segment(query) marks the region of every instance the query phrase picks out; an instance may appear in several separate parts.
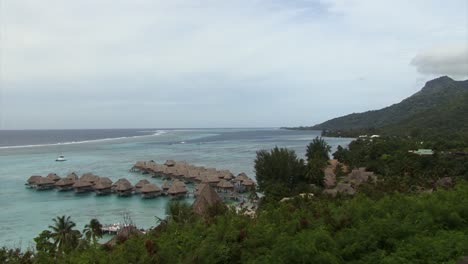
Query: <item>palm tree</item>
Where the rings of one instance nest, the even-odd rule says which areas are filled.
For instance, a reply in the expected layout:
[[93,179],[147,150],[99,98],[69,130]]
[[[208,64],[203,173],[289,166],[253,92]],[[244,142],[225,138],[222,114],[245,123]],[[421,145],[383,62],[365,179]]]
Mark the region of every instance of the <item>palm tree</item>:
[[67,217],[63,216],[59,217],[59,216],[53,219],[55,225],[50,225],[49,227],[52,231],[51,236],[54,241],[54,245],[58,248],[58,252],[66,252],[74,248],[78,244],[78,240],[81,235],[79,231],[72,229],[77,225],[72,221],[70,220],[70,216]]
[[88,241],[92,239],[94,245],[95,244],[96,244],[97,239],[102,237],[102,226],[100,222],[96,219],[91,219],[90,223],[85,225],[83,232],[85,234],[86,238]]

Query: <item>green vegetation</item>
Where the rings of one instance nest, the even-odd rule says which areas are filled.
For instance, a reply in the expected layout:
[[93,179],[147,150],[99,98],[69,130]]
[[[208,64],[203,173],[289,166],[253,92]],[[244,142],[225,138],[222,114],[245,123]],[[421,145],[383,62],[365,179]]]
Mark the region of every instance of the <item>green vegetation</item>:
[[323,168],[327,166],[328,154],[331,148],[322,138],[316,137],[307,147],[306,153],[307,161],[299,159],[294,151],[283,148],[276,147],[270,151],[264,150],[257,152],[257,157],[255,161],[255,171],[259,190],[265,193],[266,197],[270,199],[278,200],[285,197],[303,192],[309,192],[311,188],[309,184],[314,184],[318,186],[323,186]]
[[[136,231],[117,236],[115,245],[94,243],[100,235],[99,221],[92,219],[82,233],[74,229],[75,225],[68,216],[57,217],[52,225],[35,239],[36,247],[34,251],[24,251],[0,248],[0,263],[217,263],[420,263],[454,263],[463,256],[468,255],[468,156],[442,150],[445,145],[457,150],[461,146],[442,138],[437,142],[421,142],[410,138],[382,137],[380,138],[355,140],[346,148],[340,146],[333,156],[350,168],[366,167],[377,175],[378,182],[359,185],[356,196],[339,195],[333,198],[317,190],[317,181],[323,179],[323,166],[327,166],[329,147],[322,138],[316,138],[306,148],[307,161],[298,158],[294,151],[283,148],[258,151],[255,163],[259,188],[265,195],[254,218],[233,209],[213,208],[204,216],[196,215],[188,204],[176,202],[170,203],[167,208],[168,217],[160,222],[159,226],[143,235]],[[407,151],[420,148],[432,148],[436,150],[434,155],[421,156]],[[437,186],[437,180],[442,177],[452,177],[456,184]],[[296,197],[299,192],[312,190],[311,184],[315,184],[315,196]],[[294,197],[281,203],[281,197]]]

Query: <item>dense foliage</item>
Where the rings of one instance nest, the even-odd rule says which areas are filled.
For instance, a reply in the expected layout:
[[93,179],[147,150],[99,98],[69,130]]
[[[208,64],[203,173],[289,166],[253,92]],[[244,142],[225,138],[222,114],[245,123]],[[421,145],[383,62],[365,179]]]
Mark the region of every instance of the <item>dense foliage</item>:
[[[408,191],[414,188],[420,187],[431,188],[436,180],[443,177],[451,177],[455,179],[463,179],[468,180],[468,155],[458,155],[458,152],[454,152],[438,150],[439,147],[446,146],[441,138],[439,143],[429,142],[421,142],[406,138],[386,137],[381,138],[370,139],[359,139],[351,142],[347,148],[339,147],[337,151],[333,154],[335,158],[353,168],[362,167],[367,167],[367,169],[379,175],[382,180],[379,191],[383,191],[384,185],[390,191]],[[410,152],[410,150],[425,149],[435,148],[434,155],[421,156]]]
[[440,190],[431,194],[422,193],[411,195],[394,193],[378,199],[374,199],[361,194],[351,199],[338,199],[330,200],[325,197],[317,197],[310,199],[297,198],[289,202],[270,204],[258,212],[255,219],[230,211],[214,217],[211,222],[201,218],[194,218],[190,221],[180,221],[170,220],[155,230],[143,236],[135,236],[109,250],[100,247],[90,246],[84,249],[78,248],[66,254],[57,256],[48,254],[40,258],[34,258],[31,252],[22,253],[12,250],[0,249],[0,262],[17,263],[373,263],[453,263],[462,256],[468,254],[468,184],[462,181],[452,190]]
[[307,146],[306,153],[307,161],[298,158],[295,152],[289,149],[276,147],[270,151],[262,150],[258,152],[255,162],[255,171],[259,190],[265,193],[266,197],[272,199],[279,199],[302,192],[310,191],[310,184],[314,184],[322,187],[324,174],[323,169],[327,164],[331,147],[321,138],[317,137]]

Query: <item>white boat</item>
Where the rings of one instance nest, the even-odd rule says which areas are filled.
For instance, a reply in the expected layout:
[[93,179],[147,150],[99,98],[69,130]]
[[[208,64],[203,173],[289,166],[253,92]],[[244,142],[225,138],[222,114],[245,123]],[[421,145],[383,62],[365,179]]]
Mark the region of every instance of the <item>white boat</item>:
[[65,157],[63,156],[65,155],[59,155],[55,161],[59,162],[66,161]]

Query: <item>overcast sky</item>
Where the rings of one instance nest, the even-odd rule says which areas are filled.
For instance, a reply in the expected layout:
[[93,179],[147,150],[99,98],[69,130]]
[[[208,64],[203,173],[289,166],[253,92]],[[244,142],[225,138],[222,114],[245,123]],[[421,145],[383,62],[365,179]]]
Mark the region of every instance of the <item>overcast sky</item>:
[[237,0],[233,1],[171,0],[75,0],[0,0],[0,129],[57,128],[265,127],[311,125],[344,114],[380,108],[400,101],[420,89],[427,80],[443,75],[458,79],[468,79],[468,5],[466,0],[384,0]]

